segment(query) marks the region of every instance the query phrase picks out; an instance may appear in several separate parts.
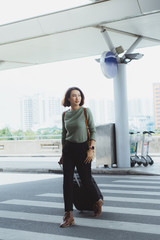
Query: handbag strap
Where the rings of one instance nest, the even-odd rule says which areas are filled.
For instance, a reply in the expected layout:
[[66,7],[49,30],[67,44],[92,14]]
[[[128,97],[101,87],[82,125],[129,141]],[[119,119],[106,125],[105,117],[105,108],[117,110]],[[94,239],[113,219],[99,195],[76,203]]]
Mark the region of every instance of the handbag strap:
[[85,120],[87,131],[88,141],[90,137],[90,135],[89,129],[88,125],[86,112],[86,108],[84,108],[84,112]]

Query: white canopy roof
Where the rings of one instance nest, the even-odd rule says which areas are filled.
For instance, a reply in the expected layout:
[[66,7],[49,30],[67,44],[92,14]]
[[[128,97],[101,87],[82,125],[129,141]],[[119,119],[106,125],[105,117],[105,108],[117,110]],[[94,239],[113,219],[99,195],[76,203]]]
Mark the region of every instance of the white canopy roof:
[[152,46],[160,44],[160,0],[107,0],[75,8],[54,13],[33,18],[0,26],[0,69],[6,69],[45,63],[89,56],[99,55],[104,51],[108,50],[108,47],[103,38],[100,28],[102,26],[106,27],[115,47],[122,46],[126,51],[138,36],[142,36],[143,39],[137,48]]

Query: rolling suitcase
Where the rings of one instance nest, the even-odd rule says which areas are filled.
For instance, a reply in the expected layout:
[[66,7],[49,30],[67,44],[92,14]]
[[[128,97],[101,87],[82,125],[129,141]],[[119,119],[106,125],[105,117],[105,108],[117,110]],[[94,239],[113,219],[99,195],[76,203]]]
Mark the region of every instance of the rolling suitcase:
[[[83,211],[84,210],[89,211],[93,211],[93,204],[95,203],[88,192],[87,191],[81,182],[81,180],[78,174],[76,173],[74,174],[73,185],[73,203],[77,210]],[[99,199],[100,197],[103,201],[103,197],[102,194],[93,177],[92,176],[92,180],[97,191],[99,195]]]

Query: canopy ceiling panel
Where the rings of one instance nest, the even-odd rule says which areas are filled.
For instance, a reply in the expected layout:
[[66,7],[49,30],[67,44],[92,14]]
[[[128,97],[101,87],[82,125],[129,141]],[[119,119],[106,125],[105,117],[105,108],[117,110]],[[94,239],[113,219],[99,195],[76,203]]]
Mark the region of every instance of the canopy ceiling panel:
[[[67,33],[61,33],[54,35],[45,36],[40,38],[31,39],[23,42],[17,42],[10,44],[5,45],[1,48],[0,52],[1,58],[6,62],[12,61],[18,62],[26,64],[37,64],[50,62],[60,60],[64,60],[71,59],[79,57],[83,57],[97,55],[101,54],[105,50],[109,50],[98,28],[90,27],[91,28],[86,28],[78,30],[66,32]],[[136,38],[131,36],[128,40],[128,36],[118,33],[111,32],[110,36],[114,39],[115,46],[121,43],[124,47],[132,44]],[[5,67],[5,63],[1,67]]]
[[[104,25],[110,28],[126,32],[126,33],[130,33],[141,36],[145,37],[150,38],[152,43],[149,44],[153,45],[157,43],[158,44],[160,44],[159,39],[160,41],[160,12],[158,13],[156,13],[142,16],[130,18],[130,19],[123,20],[108,24]],[[143,46],[143,41],[141,45]],[[158,41],[156,41],[157,39]]]
[[145,0],[145,5],[143,0],[110,0],[96,3],[59,12],[21,21],[0,26],[0,69],[6,69],[45,63],[90,56],[99,55],[104,51],[108,50],[108,46],[105,42],[101,33],[101,27],[106,27],[115,47],[122,46],[125,50],[129,48],[131,44],[135,41],[138,36],[144,37],[144,38],[138,47],[145,47],[160,44],[160,0],[153,0],[150,6],[150,1]]

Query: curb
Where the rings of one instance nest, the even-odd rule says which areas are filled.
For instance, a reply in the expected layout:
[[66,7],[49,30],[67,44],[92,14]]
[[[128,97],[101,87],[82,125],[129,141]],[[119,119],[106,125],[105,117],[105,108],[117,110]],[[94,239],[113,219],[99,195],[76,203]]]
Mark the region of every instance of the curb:
[[[136,171],[128,169],[124,170],[116,169],[92,169],[92,174],[101,175],[135,175],[152,176],[160,176],[160,174],[148,172],[138,171]],[[40,169],[42,168],[36,169],[29,169],[11,168],[3,168],[5,169],[0,169],[0,172],[7,172],[24,173],[36,173],[43,174],[41,173],[48,174],[53,174],[51,173],[58,174],[63,174],[63,170],[61,169]]]

